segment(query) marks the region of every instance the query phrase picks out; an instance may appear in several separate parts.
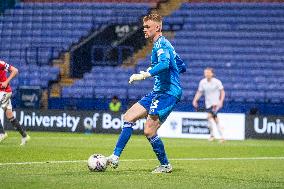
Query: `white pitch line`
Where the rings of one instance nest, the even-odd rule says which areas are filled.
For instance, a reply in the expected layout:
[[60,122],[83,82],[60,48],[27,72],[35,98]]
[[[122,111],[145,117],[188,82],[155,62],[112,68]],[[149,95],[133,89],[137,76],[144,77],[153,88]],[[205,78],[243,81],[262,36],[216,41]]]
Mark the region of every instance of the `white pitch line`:
[[[173,158],[169,160],[172,161],[207,161],[228,160],[284,160],[284,157],[235,157],[237,158],[231,157],[233,158]],[[147,161],[153,161],[158,159],[126,159],[124,160],[119,160],[121,161],[130,162]]]
[[[209,161],[228,160],[284,160],[284,157],[234,157],[230,158],[174,158],[169,160],[174,161]],[[0,166],[11,165],[22,165],[41,164],[51,164],[70,163],[78,163],[87,162],[87,160],[68,160],[64,161],[50,161],[32,162],[14,162],[0,163]],[[157,161],[157,159],[123,159],[119,161],[126,162],[132,162],[151,161]]]
[[87,160],[67,160],[65,161],[50,161],[34,162],[12,162],[4,163],[0,163],[0,166],[11,165],[24,165],[39,164],[49,164],[47,163],[53,164],[68,163],[76,163],[87,162]]
[[171,159],[169,160],[176,161],[174,160],[179,161],[209,161],[214,160],[212,161],[219,160],[284,160],[284,157],[234,157],[230,158],[183,158]]

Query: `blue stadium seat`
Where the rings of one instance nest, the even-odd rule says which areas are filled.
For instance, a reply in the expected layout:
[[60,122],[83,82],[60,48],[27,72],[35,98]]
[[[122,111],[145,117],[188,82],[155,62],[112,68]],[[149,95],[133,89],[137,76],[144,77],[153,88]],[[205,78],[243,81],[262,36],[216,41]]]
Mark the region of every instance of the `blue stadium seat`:
[[[49,64],[50,58],[54,58],[60,54],[60,52],[67,50],[72,44],[80,40],[81,37],[87,35],[90,30],[93,29],[93,24],[98,22],[100,24],[107,25],[111,19],[118,16],[118,20],[121,22],[129,22],[138,21],[138,18],[145,13],[150,7],[150,5],[146,3],[125,3],[121,4],[111,3],[87,3],[18,3],[15,9],[10,9],[5,11],[4,17],[0,17],[1,22],[1,43],[8,44],[5,49],[11,48],[11,44],[25,44],[29,47],[33,47],[34,45],[46,47],[46,46],[55,47],[54,57],[50,57],[50,52],[45,51],[40,53],[39,60],[42,64]],[[31,62],[35,62],[36,53],[31,51],[28,58]],[[18,55],[6,53],[2,53],[0,57],[8,57],[9,60]],[[19,55],[22,60],[26,60],[23,53]],[[19,51],[25,52],[26,47],[21,47]],[[4,50],[0,45],[0,51]]]
[[[284,4],[277,3],[183,3],[181,7],[171,15],[164,18],[164,30],[177,30],[174,38],[170,40],[178,52],[188,65],[188,72],[181,76],[181,82],[184,88],[183,99],[191,101],[202,77],[204,68],[209,66],[215,69],[216,77],[222,80],[229,100],[245,102],[263,102],[268,101],[280,102],[284,99],[280,91],[284,91],[283,65],[284,39],[283,27],[284,19]],[[0,49],[1,56],[10,58],[22,58],[22,54],[14,52],[14,48],[25,50],[24,44],[20,44],[23,39],[30,44],[49,45],[58,47],[57,54],[66,49],[73,43],[79,40],[81,36],[86,35],[90,29],[112,22],[118,23],[123,22],[137,22],[140,16],[146,13],[149,8],[149,4],[139,4],[91,3],[36,3],[32,4],[26,3],[19,3],[16,10],[6,12],[1,26],[6,26],[5,30],[0,30],[3,37],[1,44],[11,44],[11,40],[19,42],[17,47],[8,45],[6,49]],[[133,73],[134,69],[127,70],[123,68],[111,67],[94,67],[90,73],[86,73],[82,79],[78,81],[72,87],[63,88],[62,96],[75,97],[87,97],[110,98],[115,94],[132,99],[139,98],[151,89],[154,80],[139,82],[134,87],[127,84],[129,76]],[[148,66],[150,54],[144,60],[140,60],[135,70],[145,70]],[[48,63],[50,56],[49,51],[43,51],[39,61]],[[31,61],[34,56],[34,50],[28,54]],[[86,93],[79,92],[82,87],[86,88]],[[104,80],[107,73],[108,81]],[[42,74],[43,79],[48,75]],[[272,90],[277,92],[269,94]],[[16,17],[17,23],[13,21]],[[54,70],[55,74],[60,72]],[[6,51],[9,47],[12,50]]]
[[[187,76],[182,76],[181,78],[184,89],[184,99],[188,98],[192,98],[192,94],[197,89],[197,85],[202,77],[204,67],[214,67],[217,77],[223,81],[227,94],[230,94],[228,99],[242,102],[247,101],[255,102],[268,100],[268,95],[271,90],[284,90],[284,80],[282,76],[284,71],[283,57],[284,47],[284,36],[283,32],[284,14],[283,10],[284,4],[278,3],[211,3],[183,3],[180,9],[176,11],[165,19],[166,23],[176,20],[183,23],[183,28],[175,33],[175,38],[170,40],[178,52],[188,65]],[[137,69],[145,68],[139,64],[149,61],[149,56],[144,60],[140,60]],[[279,101],[279,95],[273,94],[275,96],[274,101]]]

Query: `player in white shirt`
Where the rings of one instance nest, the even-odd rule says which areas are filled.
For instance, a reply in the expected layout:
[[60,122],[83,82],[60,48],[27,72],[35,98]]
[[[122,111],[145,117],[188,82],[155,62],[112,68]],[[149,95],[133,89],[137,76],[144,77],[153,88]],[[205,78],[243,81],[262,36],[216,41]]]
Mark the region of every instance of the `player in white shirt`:
[[205,97],[205,102],[206,110],[208,113],[208,127],[210,131],[210,136],[209,141],[213,141],[215,139],[213,131],[213,125],[217,124],[216,125],[217,129],[221,137],[220,142],[224,142],[223,131],[222,132],[223,128],[220,125],[219,118],[218,120],[217,114],[218,112],[223,106],[225,95],[224,86],[223,88],[222,82],[214,77],[214,72],[213,68],[206,68],[204,71],[204,76],[205,78],[200,81],[198,89],[193,100],[193,105],[197,110],[198,108],[198,101],[203,94]]

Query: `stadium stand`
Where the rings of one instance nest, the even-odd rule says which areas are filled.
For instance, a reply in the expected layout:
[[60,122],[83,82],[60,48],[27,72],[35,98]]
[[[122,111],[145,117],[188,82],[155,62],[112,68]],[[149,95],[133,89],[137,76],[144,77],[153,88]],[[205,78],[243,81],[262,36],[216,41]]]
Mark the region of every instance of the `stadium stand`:
[[[217,77],[223,81],[227,94],[227,100],[238,102],[258,102],[263,103],[268,102],[277,103],[284,102],[283,56],[284,46],[283,29],[284,15],[282,3],[183,3],[181,7],[172,14],[164,18],[164,29],[176,32],[172,42],[178,52],[188,65],[188,72],[182,76],[182,82],[184,89],[183,101],[191,101],[197,88],[198,82],[202,77],[203,69],[209,66],[215,69]],[[110,23],[122,23],[135,22],[151,8],[151,3],[155,3],[159,1],[143,0],[123,1],[107,0],[98,2],[85,0],[81,2],[70,0],[45,1],[25,0],[25,3],[17,3],[15,8],[6,10],[0,18],[0,58],[20,68],[21,72],[20,77],[12,82],[13,86],[24,85],[39,85],[44,88],[48,88],[48,82],[57,79],[59,74],[59,69],[54,67],[50,64],[52,59],[57,57],[92,31]],[[129,75],[137,71],[147,69],[151,57],[147,56],[144,60],[140,60],[136,68],[106,67],[95,67],[81,79],[77,80],[72,86],[62,88],[62,98],[110,98],[117,94],[120,98],[133,100],[139,98],[151,89],[153,80],[149,80],[129,86],[127,82]],[[106,73],[109,78],[105,80]]]
[[[5,61],[19,68],[21,74],[17,77],[12,80],[11,84],[14,89],[20,86],[39,86],[44,89],[47,89],[49,81],[57,80],[59,73],[59,68],[54,67],[50,66],[46,63],[42,65],[37,63],[28,61],[26,55],[31,55],[36,51],[28,51],[29,47],[31,50],[31,45],[36,39],[36,35],[40,36],[40,31],[33,27],[32,20],[30,20],[29,14],[30,12],[23,9],[7,9],[4,13],[0,18],[0,59]],[[40,53],[37,54],[39,60],[48,57],[50,52],[45,51],[45,47],[37,49],[33,48]]]
[[10,8],[11,8],[15,5],[16,1],[17,0],[6,0],[4,1],[0,1],[0,14],[2,14],[3,13],[5,9]]
[[[188,65],[188,72],[182,76],[182,81],[184,89],[183,99],[191,101],[201,78],[205,67],[214,67],[217,77],[223,81],[227,94],[227,100],[239,102],[284,102],[284,85],[283,76],[284,66],[283,62],[284,40],[283,24],[284,20],[284,4],[278,3],[184,3],[179,10],[175,11],[172,15],[165,17],[165,25],[176,23],[182,24],[182,28],[175,32],[175,37],[172,42],[178,52]],[[63,97],[69,97],[72,95],[68,90],[84,87],[91,89],[87,97],[109,98],[111,94],[119,95],[122,98],[136,99],[145,94],[151,87],[153,81],[144,81],[133,86],[126,85],[126,82],[129,76],[134,70],[124,70],[120,68],[94,67],[90,73],[86,73],[82,81],[77,81],[73,87],[63,89]],[[135,70],[143,70],[148,66],[150,58],[149,55],[146,59],[140,60]],[[77,97],[81,98],[85,94],[78,92]],[[108,72],[108,82],[104,81]],[[94,74],[102,71],[103,74]]]
[[[42,2],[56,2],[54,3],[61,2],[106,2],[125,3],[154,3],[163,2],[167,2],[167,0],[22,0],[22,2],[35,2],[33,3]],[[237,2],[243,2],[252,3],[252,1],[250,0],[211,0],[190,0],[189,3],[219,3],[224,2],[222,3]],[[270,3],[279,2],[284,2],[281,0],[258,0],[254,2],[259,2],[257,3],[265,2]]]
[[[150,6],[148,3],[125,3],[121,4],[113,3],[64,3],[61,1],[58,3],[20,3],[16,4],[15,8],[6,10],[0,18],[1,44],[0,49],[0,58],[20,68],[22,73],[18,80],[16,78],[11,85],[17,86],[17,84],[24,85],[39,85],[46,88],[49,80],[55,80],[59,74],[59,69],[51,66],[51,59],[58,57],[62,52],[66,51],[74,44],[81,40],[81,38],[88,35],[91,30],[95,30],[102,26],[113,22],[117,23],[121,22],[126,23],[136,21],[142,15],[146,13]],[[30,71],[34,74],[26,74],[25,71]],[[33,77],[37,75],[41,77]],[[43,80],[47,82],[39,82]]]
[[[283,92],[284,90],[281,76],[284,70],[283,57],[283,45],[284,39],[283,33],[284,5],[280,3],[249,3],[223,3],[213,4],[183,4],[181,9],[172,14],[170,18],[184,18],[184,23],[183,30],[177,31],[173,43],[176,49],[190,66],[189,73],[182,78],[188,77],[193,79],[194,83],[198,81],[204,67],[211,67],[215,68],[216,74],[223,82],[230,100],[239,101],[251,101],[255,102],[276,101],[280,102],[284,100]],[[185,85],[186,91],[196,90],[197,86],[192,87]],[[279,83],[278,88],[273,88],[274,83]],[[191,95],[183,97],[189,99],[193,99]],[[277,90],[277,95],[272,95],[274,90]]]
[[157,3],[162,0],[23,0],[23,2],[30,3],[40,3],[38,2],[47,3],[56,3],[60,2],[65,3],[82,2],[96,2],[101,3],[105,2],[114,3]]

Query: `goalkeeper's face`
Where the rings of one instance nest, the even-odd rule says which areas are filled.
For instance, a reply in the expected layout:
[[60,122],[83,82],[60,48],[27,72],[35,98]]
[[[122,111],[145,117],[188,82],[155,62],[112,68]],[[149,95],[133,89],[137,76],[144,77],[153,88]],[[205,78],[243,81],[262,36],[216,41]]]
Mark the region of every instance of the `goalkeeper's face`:
[[146,20],[148,21],[143,22],[143,29],[144,27],[143,31],[146,39],[152,39],[161,32],[161,25],[160,27],[159,23],[156,22],[151,20]]

